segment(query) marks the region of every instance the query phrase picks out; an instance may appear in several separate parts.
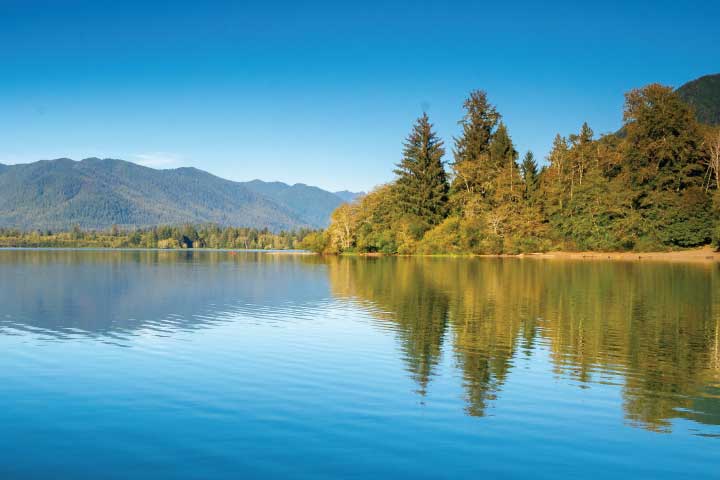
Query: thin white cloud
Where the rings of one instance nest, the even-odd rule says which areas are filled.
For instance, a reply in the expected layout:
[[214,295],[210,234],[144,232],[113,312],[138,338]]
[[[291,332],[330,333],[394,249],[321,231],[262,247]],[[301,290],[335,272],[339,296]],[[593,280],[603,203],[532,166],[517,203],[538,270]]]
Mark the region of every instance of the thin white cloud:
[[169,152],[152,152],[148,153],[133,154],[131,160],[138,164],[153,168],[170,168],[178,166],[182,163],[183,159],[181,155]]

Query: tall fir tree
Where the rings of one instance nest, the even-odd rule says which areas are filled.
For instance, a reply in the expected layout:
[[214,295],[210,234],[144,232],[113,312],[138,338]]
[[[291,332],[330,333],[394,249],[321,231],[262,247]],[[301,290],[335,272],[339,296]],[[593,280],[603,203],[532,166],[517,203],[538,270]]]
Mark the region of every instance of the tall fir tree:
[[571,134],[569,137],[571,148],[569,159],[570,163],[570,171],[568,172],[570,176],[570,184],[569,197],[573,197],[575,189],[582,185],[585,176],[590,166],[590,160],[593,155],[592,149],[594,144],[592,144],[594,133],[587,123],[588,122],[584,122],[578,134]]
[[491,163],[495,174],[497,174],[504,169],[508,167],[508,163],[512,160],[516,162],[518,154],[515,149],[506,126],[504,123],[500,122],[496,131],[492,138],[489,146]]
[[534,201],[535,193],[537,189],[538,179],[538,166],[533,154],[532,151],[528,151],[523,158],[521,166],[521,171],[524,184],[525,196],[528,201],[532,203]]
[[518,153],[515,149],[505,124],[501,122],[492,138],[489,146],[490,162],[492,168],[490,172],[490,180],[493,184],[493,188],[495,204],[507,201],[517,201],[521,194],[521,188],[520,171],[517,163]]
[[397,176],[395,191],[396,191],[398,204],[402,212],[413,215],[426,222],[431,226],[439,224],[447,214],[448,192],[449,188],[447,178],[442,159],[445,152],[442,141],[433,130],[427,114],[425,112],[416,122],[410,134],[405,141],[402,160],[394,171]]
[[458,193],[464,201],[469,196],[476,194],[486,195],[486,181],[490,176],[491,165],[489,163],[489,146],[501,116],[493,105],[489,103],[486,93],[481,90],[472,91],[464,103],[465,115],[459,122],[462,128],[462,134],[455,139],[454,160],[452,166],[454,174],[453,191]]

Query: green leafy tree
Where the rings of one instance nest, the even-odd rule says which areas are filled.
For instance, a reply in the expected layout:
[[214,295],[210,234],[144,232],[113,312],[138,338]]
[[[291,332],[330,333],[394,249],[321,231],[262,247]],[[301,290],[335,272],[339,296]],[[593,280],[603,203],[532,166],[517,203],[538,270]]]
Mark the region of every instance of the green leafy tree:
[[642,223],[639,228],[646,236],[655,238],[661,245],[689,247],[706,243],[711,239],[712,211],[711,199],[703,189],[703,183],[706,170],[702,147],[703,140],[699,127],[690,107],[685,104],[671,88],[657,84],[653,84],[640,89],[633,90],[626,95],[624,118],[626,131],[625,148],[624,177],[632,194],[633,208],[639,210]]

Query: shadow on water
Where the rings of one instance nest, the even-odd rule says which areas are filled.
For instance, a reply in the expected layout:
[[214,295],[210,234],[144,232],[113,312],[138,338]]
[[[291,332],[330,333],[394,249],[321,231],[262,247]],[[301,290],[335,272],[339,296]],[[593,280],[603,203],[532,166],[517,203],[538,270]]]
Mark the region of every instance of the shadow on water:
[[463,378],[468,415],[483,416],[499,395],[519,356],[533,356],[541,347],[548,351],[555,374],[568,378],[583,388],[595,382],[621,381],[627,423],[656,431],[669,431],[671,419],[684,418],[712,425],[720,425],[720,267],[712,266],[594,262],[570,262],[504,259],[339,258],[329,261],[329,274],[334,295],[364,304],[384,328],[390,328],[397,334],[407,367],[421,394],[426,392],[445,347],[451,350]]

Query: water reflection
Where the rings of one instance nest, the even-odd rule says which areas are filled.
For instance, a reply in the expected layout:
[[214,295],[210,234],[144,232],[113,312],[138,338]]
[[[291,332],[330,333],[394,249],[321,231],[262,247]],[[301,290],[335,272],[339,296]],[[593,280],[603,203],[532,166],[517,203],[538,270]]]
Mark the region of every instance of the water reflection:
[[[720,267],[699,265],[545,261],[508,259],[331,258],[254,253],[129,251],[113,252],[0,251],[0,334],[32,331],[60,341],[82,336],[115,342],[149,330],[160,336],[242,319],[265,323],[300,324],[328,314],[328,301],[345,306],[349,323],[371,317],[381,333],[396,336],[403,360],[421,398],[428,396],[431,384],[439,375],[443,358],[449,357],[462,382],[466,414],[478,417],[489,414],[499,402],[520,359],[549,359],[553,373],[542,380],[546,384],[558,380],[585,388],[604,383],[621,384],[624,413],[629,424],[660,432],[669,431],[677,418],[703,424],[720,426]],[[373,382],[370,370],[365,381]]]
[[581,387],[618,378],[622,382],[625,412],[628,423],[659,431],[668,431],[672,419],[685,418],[708,424],[720,424],[718,389],[720,382],[720,291],[718,266],[663,264],[564,262],[506,259],[373,259],[343,258],[329,261],[329,274],[334,295],[364,302],[384,324],[390,324],[397,333],[408,368],[421,393],[426,391],[445,344],[451,348],[463,377],[468,414],[484,416],[490,403],[498,397],[518,355],[533,355],[544,346],[548,348],[556,375],[576,382]]
[[262,316],[259,307],[274,307],[277,320],[283,319],[281,313],[305,308],[327,297],[327,286],[323,271],[311,267],[320,264],[318,258],[257,253],[231,254],[227,252],[101,251],[22,251],[0,251],[0,332],[33,331],[57,339],[78,336],[88,336],[115,339],[133,335],[142,330],[152,330],[159,333],[202,328],[242,313],[248,317]]

